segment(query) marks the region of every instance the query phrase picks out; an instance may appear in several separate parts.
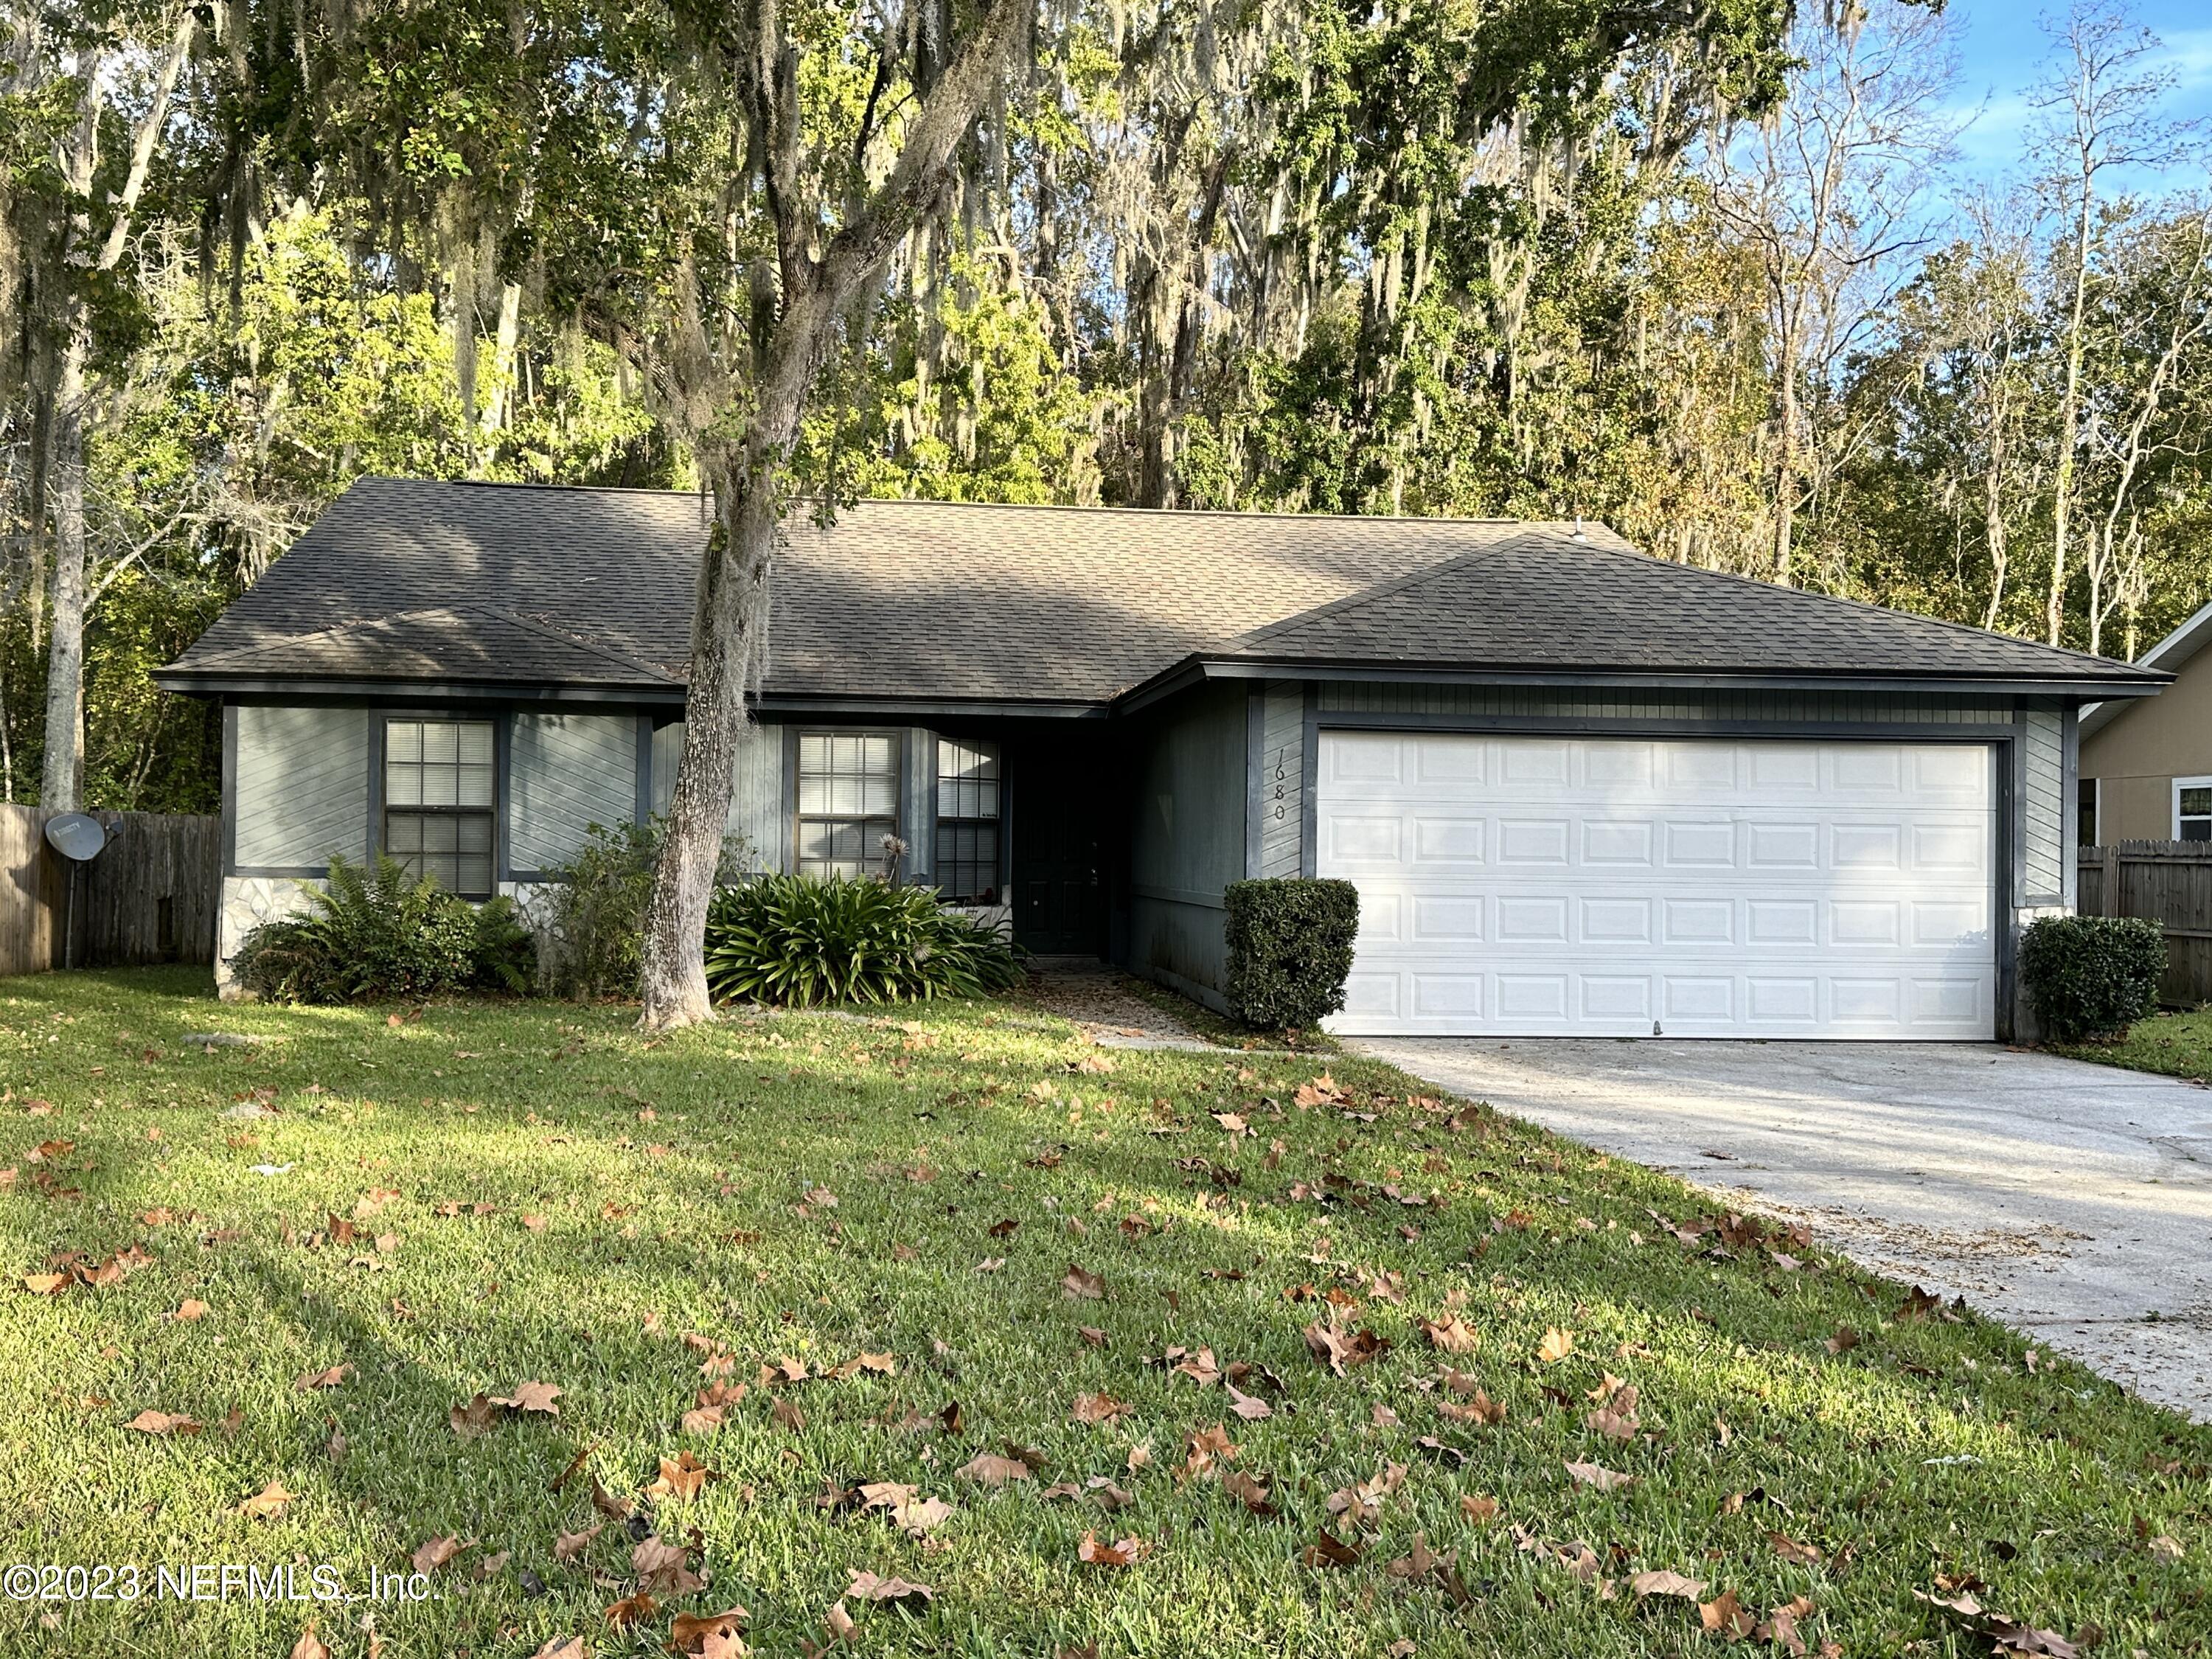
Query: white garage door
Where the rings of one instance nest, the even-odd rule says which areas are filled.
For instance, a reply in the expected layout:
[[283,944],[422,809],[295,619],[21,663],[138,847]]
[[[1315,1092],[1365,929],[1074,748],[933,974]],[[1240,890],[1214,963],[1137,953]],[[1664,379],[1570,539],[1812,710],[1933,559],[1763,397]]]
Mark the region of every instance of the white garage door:
[[1321,738],[1316,860],[1319,874],[1352,879],[1362,895],[1361,927],[1345,1009],[1328,1026],[1346,1034],[1987,1039],[1994,1034],[1994,765],[1987,745],[1779,741],[1559,739],[1379,732],[1324,732]]

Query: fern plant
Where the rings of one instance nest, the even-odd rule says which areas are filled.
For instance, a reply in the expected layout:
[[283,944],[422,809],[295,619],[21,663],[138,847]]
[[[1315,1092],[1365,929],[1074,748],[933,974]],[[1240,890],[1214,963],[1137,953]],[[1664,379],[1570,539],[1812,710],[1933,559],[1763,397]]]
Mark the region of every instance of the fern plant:
[[1013,947],[996,932],[944,907],[932,890],[889,885],[876,880],[769,875],[719,890],[710,908],[706,933],[705,968],[710,992],[720,1002],[741,1000],[803,1006],[830,1003],[886,1003],[944,996],[982,996],[1009,988],[1024,976]]
[[501,896],[477,907],[442,889],[428,878],[413,878],[398,861],[381,853],[366,867],[332,855],[325,889],[309,892],[311,914],[266,924],[248,934],[233,963],[245,988],[270,1000],[316,1003],[356,1001],[382,997],[420,997],[475,988],[520,993],[529,988],[534,970],[535,945],[509,899]]

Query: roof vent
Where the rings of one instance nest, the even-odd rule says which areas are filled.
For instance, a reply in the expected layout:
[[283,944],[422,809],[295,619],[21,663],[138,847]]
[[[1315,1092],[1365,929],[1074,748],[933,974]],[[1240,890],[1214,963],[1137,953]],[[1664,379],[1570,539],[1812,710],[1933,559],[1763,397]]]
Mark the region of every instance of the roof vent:
[[1581,515],[1577,514],[1575,519],[1574,528],[1571,534],[1570,539],[1578,543],[1587,540],[1584,532]]

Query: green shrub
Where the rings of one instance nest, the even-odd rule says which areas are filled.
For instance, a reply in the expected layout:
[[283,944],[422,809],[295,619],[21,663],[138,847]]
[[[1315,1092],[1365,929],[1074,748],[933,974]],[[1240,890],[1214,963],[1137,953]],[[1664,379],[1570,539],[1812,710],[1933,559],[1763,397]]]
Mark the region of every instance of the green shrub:
[[2046,1039],[2061,1042],[2120,1039],[2133,1023],[2152,1012],[2168,955],[2162,928],[2157,922],[2135,918],[2057,916],[2036,920],[2023,933],[2018,961],[2022,981]]
[[1227,995],[1232,1012],[1246,1024],[1262,1030],[1310,1030],[1342,1006],[1358,921],[1358,895],[1352,883],[1339,879],[1273,878],[1238,881],[1226,887]]
[[741,1000],[799,1006],[837,1002],[872,1003],[988,994],[1018,984],[1023,973],[1012,945],[995,931],[945,908],[930,889],[890,886],[876,880],[767,875],[719,890],[709,909],[704,962],[710,991],[718,1001]]
[[[644,921],[667,823],[663,817],[655,816],[641,823],[588,827],[586,844],[575,857],[545,872],[553,886],[541,943],[541,979],[548,991],[580,1000],[636,994],[641,967]],[[751,866],[750,844],[734,836],[724,843],[718,880],[726,884],[740,878]]]
[[325,890],[310,891],[311,914],[263,925],[248,934],[234,960],[234,969],[244,988],[270,1000],[335,1003],[386,997],[419,997],[471,988],[525,991],[534,972],[534,945],[509,899],[499,896],[477,906],[446,891],[428,878],[411,879],[398,861],[380,854],[368,870],[333,855]]

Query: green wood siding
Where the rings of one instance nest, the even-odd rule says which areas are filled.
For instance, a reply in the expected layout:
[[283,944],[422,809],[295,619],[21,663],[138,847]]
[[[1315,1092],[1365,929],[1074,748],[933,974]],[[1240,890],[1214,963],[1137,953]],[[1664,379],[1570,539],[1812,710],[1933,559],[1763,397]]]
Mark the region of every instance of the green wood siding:
[[358,862],[367,857],[369,711],[356,709],[245,705],[236,708],[233,863],[238,868],[324,870],[332,853]]
[[1235,683],[1206,687],[1178,700],[1141,737],[1132,802],[1129,966],[1218,1006],[1225,974],[1223,888],[1245,873],[1249,713],[1246,688]]
[[511,723],[507,806],[510,867],[520,871],[542,871],[565,862],[582,849],[592,824],[612,828],[636,818],[638,721],[634,715],[515,714]]

